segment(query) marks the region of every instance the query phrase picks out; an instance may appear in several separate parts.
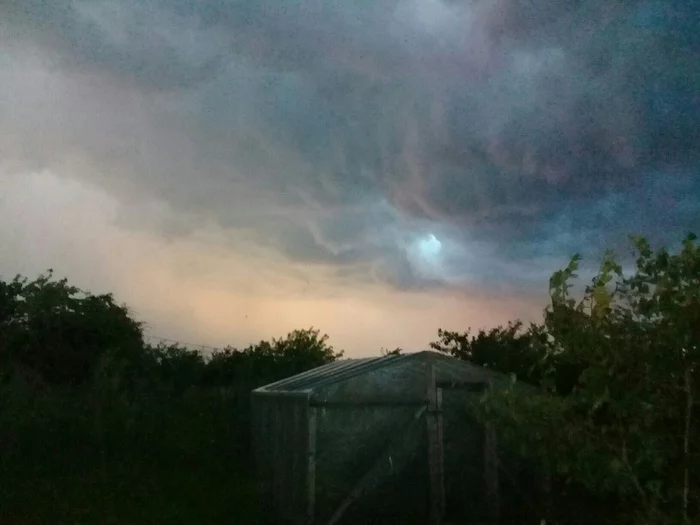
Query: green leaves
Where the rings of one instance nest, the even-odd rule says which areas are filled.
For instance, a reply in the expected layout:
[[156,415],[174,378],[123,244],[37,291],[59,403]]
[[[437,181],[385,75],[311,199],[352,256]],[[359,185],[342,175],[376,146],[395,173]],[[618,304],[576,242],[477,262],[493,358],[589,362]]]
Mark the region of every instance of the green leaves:
[[574,254],[567,267],[554,273],[550,279],[549,289],[553,303],[558,304],[564,303],[572,307],[575,302],[573,299],[569,299],[569,290],[571,287],[569,280],[577,277],[576,271],[578,270],[581,258],[580,254]]
[[126,306],[117,304],[112,294],[96,295],[85,292],[69,284],[66,279],[56,279],[51,270],[33,280],[18,276],[8,282],[0,280],[0,366],[12,363],[39,374],[43,381],[57,385],[83,385],[100,373],[99,366],[107,356],[124,367],[123,376],[130,382],[158,380],[180,395],[189,387],[205,382],[229,385],[238,380],[250,385],[283,378],[340,358],[343,354],[328,343],[328,336],[313,328],[292,331],[285,337],[260,342],[242,350],[228,349],[208,357],[197,351],[175,345],[151,347],[144,344],[141,324],[131,317]]
[[[695,235],[688,235],[678,250],[654,249],[644,237],[632,238],[636,263],[635,273],[627,277],[612,252],[606,252],[592,281],[578,300],[570,292],[580,264],[580,255],[573,256],[567,267],[554,273],[549,283],[551,301],[541,327],[530,329],[528,337],[501,337],[507,330],[500,328],[493,333],[480,332],[478,336],[440,332],[441,342],[433,347],[474,362],[487,363],[500,372],[512,373],[513,356],[524,355],[531,359],[532,370],[542,388],[540,395],[522,395],[514,385],[505,390],[486,394],[475,411],[480,417],[499,421],[503,442],[527,457],[544,457],[560,474],[598,494],[608,494],[634,502],[643,523],[691,520],[683,496],[700,476],[697,445],[700,433],[692,415],[698,379],[684,382],[691,370],[696,377],[700,366],[700,254]],[[515,341],[526,343],[528,348],[519,347]]]
[[438,330],[439,341],[429,343],[432,349],[451,355],[459,359],[515,376],[520,380],[536,384],[540,381],[542,368],[546,361],[546,347],[542,344],[546,336],[537,325],[524,326],[522,322],[516,321],[488,330],[481,330],[474,336],[469,330],[463,333]]
[[611,460],[610,464],[610,468],[613,473],[619,473],[624,467],[624,465],[622,461],[616,457],[615,457]]
[[50,270],[32,281],[18,275],[10,282],[0,282],[0,359],[18,364],[38,372],[46,382],[54,384],[84,384],[91,376],[91,372],[105,352],[117,353],[123,358],[129,358],[141,351],[143,344],[141,325],[130,317],[126,307],[117,304],[111,295],[92,295],[68,284],[66,279],[56,280]]
[[262,341],[243,349],[228,348],[222,351],[214,352],[206,363],[206,367],[203,373],[203,381],[210,386],[225,386],[237,383],[252,388],[290,376],[339,359],[343,356],[343,351],[337,351],[328,342],[329,336],[312,327],[304,330],[294,330],[284,338],[274,338],[270,341]]

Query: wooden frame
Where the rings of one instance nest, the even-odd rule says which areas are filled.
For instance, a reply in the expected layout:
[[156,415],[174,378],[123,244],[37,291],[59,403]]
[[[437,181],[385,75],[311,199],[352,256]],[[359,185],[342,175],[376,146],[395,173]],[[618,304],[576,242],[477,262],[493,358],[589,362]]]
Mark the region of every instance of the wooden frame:
[[430,362],[426,364],[426,391],[428,402],[428,411],[426,416],[428,445],[428,454],[430,485],[430,515],[429,524],[438,525],[443,519],[445,507],[444,466],[443,431],[442,398],[442,389],[436,387],[434,363]]
[[313,407],[309,407],[308,428],[308,454],[307,459],[308,463],[307,478],[307,521],[308,525],[313,525],[315,518],[316,479],[316,458],[317,414],[317,409]]

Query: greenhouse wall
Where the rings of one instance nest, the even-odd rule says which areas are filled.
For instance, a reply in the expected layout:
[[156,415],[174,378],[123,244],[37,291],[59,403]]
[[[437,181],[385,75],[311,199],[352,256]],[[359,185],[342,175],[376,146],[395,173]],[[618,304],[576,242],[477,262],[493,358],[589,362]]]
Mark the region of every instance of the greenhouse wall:
[[266,513],[273,523],[287,523],[292,524],[307,523],[308,494],[309,420],[308,399],[304,396],[271,394],[260,396],[254,396],[252,401],[253,417],[253,446],[258,472],[258,476]]
[[499,485],[496,444],[493,429],[485,428],[469,416],[466,405],[486,387],[509,379],[491,371],[433,352],[370,359],[355,359],[338,361],[258,389],[253,392],[253,439],[262,492],[271,523],[345,525],[357,523],[416,524],[439,523],[447,519],[481,521],[492,519],[497,511]]

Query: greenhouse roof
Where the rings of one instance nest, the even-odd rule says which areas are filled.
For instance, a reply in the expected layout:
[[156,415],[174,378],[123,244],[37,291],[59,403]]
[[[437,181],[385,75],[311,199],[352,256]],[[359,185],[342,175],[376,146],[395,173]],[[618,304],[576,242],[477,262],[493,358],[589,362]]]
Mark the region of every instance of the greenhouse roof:
[[258,388],[253,392],[264,393],[291,393],[308,394],[320,388],[388,366],[395,366],[415,361],[432,361],[439,362],[441,367],[447,367],[457,374],[462,375],[466,373],[472,376],[478,375],[482,380],[487,378],[494,379],[498,376],[502,381],[502,375],[495,372],[434,351],[422,351],[420,352],[371,358],[342,359]]

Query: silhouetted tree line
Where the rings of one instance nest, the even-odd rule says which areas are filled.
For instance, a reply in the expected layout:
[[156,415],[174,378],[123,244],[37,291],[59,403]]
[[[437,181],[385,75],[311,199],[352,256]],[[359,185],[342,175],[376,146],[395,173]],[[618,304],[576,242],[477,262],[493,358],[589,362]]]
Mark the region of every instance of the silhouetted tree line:
[[329,345],[327,336],[314,329],[296,330],[284,338],[261,342],[243,349],[229,347],[209,355],[177,345],[149,345],[144,342],[142,325],[131,317],[126,306],[117,304],[111,294],[93,295],[68,284],[66,279],[55,280],[52,270],[32,281],[20,275],[8,282],[0,281],[0,359],[6,379],[11,371],[17,373],[20,369],[30,373],[47,386],[82,386],[94,379],[94,373],[102,359],[119,361],[124,368],[123,380],[131,386],[156,381],[180,395],[189,387],[226,387],[245,383],[245,387],[283,378],[329,362],[343,355]]
[[[228,519],[254,523],[255,499],[250,477],[250,391],[256,387],[328,363],[342,356],[317,329],[296,330],[282,338],[263,341],[241,349],[231,347],[208,354],[177,345],[149,345],[144,342],[142,325],[131,317],[128,308],[115,302],[113,296],[88,294],[48,272],[33,280],[19,276],[7,281],[0,280],[0,523],[203,523],[218,523]],[[169,517],[161,515],[168,506],[179,509]],[[70,482],[80,487],[71,492]]]
[[[218,523],[226,520],[254,524],[255,492],[249,478],[249,395],[252,388],[328,363],[342,356],[317,329],[297,330],[283,338],[206,354],[176,345],[149,345],[144,342],[142,326],[110,295],[91,295],[48,273],[32,281],[22,277],[0,282],[0,477],[0,509],[11,523]],[[577,293],[571,291],[579,263],[578,256],[550,279],[550,301],[541,323],[524,324],[519,321],[473,334],[439,330],[434,349],[514,377],[513,386],[487,391],[471,408],[476,417],[498,423],[501,448],[535,463],[550,482],[549,498],[530,510],[532,519],[561,523],[689,524],[697,521],[700,470],[697,391],[700,350],[700,248],[691,234],[676,253],[652,249],[644,239],[634,239],[636,262],[634,275],[624,275],[620,264],[608,252],[592,282]],[[28,500],[43,502],[30,508],[38,518],[25,520]],[[72,480],[82,488],[71,493],[66,480]],[[381,355],[401,354],[400,348],[380,351]],[[518,383],[530,384],[527,396],[518,387]]]

